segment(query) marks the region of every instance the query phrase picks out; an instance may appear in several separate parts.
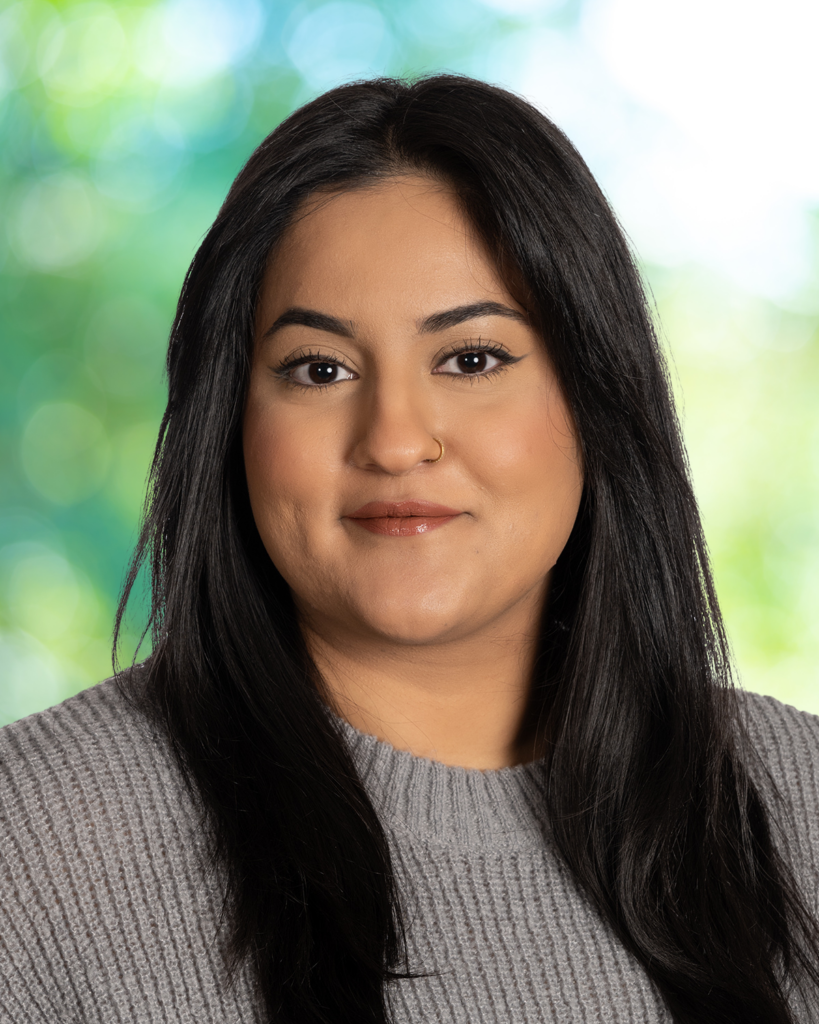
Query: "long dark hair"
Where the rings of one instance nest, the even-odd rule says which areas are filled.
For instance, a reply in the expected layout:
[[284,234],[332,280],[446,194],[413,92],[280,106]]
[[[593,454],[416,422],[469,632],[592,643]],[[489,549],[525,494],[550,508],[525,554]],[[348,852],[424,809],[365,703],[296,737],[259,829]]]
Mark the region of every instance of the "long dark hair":
[[325,711],[315,668],[307,655],[288,588],[264,551],[250,512],[241,451],[241,425],[257,296],[267,259],[304,199],[316,191],[361,188],[397,173],[422,172],[448,182],[503,268],[519,276],[572,408],[582,446],[585,487],[578,520],[554,571],[534,686],[548,747],[548,815],[558,847],[579,884],[659,988],[676,1022],[791,1023],[787,986],[806,976],[818,983],[816,928],[777,849],[772,816],[751,779],[724,634],[668,381],[637,271],[614,216],[584,162],[563,133],[531,106],[508,92],[464,77],[437,76],[417,81],[376,80],[336,88],[296,111],[259,146],[237,178],[185,277],[166,362],[170,393],[154,461],[144,524],[118,613],[117,632],[139,569],[148,560],[152,576],[151,653],[142,697],[169,737],[186,778],[203,803],[226,884],[233,964],[251,958],[271,1022],[387,1022],[386,984],[407,974],[400,902],[385,834],[334,721]]

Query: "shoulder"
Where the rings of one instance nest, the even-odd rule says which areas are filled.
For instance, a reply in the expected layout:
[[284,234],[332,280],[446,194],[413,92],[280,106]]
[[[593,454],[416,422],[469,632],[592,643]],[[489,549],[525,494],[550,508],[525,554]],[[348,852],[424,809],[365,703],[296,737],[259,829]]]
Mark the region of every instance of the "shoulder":
[[138,678],[132,675],[121,686],[112,678],[52,708],[0,729],[0,897],[27,896],[36,903],[46,889],[93,887],[93,880],[108,876],[123,878],[123,870],[174,854],[181,837],[198,829],[198,813],[166,742],[126,693]]
[[23,890],[54,880],[121,872],[122,865],[143,862],[160,854],[171,855],[184,835],[199,831],[199,815],[168,745],[126,693],[138,678],[132,675],[121,686],[111,678],[59,705],[0,729],[0,892],[15,884]]
[[751,771],[774,811],[778,811],[777,817],[796,868],[815,893],[819,880],[819,717],[782,703],[771,697],[740,691],[740,706],[752,753]]
[[782,703],[769,696],[739,691],[740,707],[752,746],[773,776],[778,786],[792,793],[802,792],[807,799],[819,797],[819,717]]
[[185,802],[184,785],[166,743],[112,678],[60,704],[0,729],[0,818],[5,836],[11,830],[20,833],[30,832],[36,823],[53,828],[65,815],[76,821],[85,816],[139,806],[145,813],[160,817],[169,803]]
[[[174,761],[169,745],[111,679],[53,708],[0,729],[0,1018],[31,1022],[81,1019],[92,1023],[128,1019],[134,998],[157,1013],[154,1019],[203,1021],[233,1019],[222,1002],[216,935],[221,893],[211,870],[199,812]],[[177,994],[188,985],[191,960],[200,980],[184,1008],[177,1004]]]

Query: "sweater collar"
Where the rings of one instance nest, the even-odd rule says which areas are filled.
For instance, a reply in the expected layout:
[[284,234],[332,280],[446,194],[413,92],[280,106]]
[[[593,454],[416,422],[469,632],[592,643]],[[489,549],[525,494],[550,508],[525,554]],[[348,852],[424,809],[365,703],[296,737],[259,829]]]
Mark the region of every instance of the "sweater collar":
[[366,789],[384,825],[399,838],[402,832],[427,843],[472,847],[505,849],[542,847],[547,831],[545,808],[545,773],[542,761],[496,770],[481,770],[450,766],[397,749],[371,735],[361,732],[342,719],[337,719]]

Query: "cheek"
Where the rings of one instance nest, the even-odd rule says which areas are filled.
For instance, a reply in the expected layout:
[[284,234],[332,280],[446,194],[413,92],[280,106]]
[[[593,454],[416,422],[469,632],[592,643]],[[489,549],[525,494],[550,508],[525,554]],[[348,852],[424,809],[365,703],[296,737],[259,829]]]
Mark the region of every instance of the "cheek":
[[263,526],[259,521],[269,507],[280,503],[291,490],[298,492],[299,466],[290,456],[287,432],[281,429],[274,415],[256,406],[251,400],[245,413],[243,425],[243,449],[246,475],[252,508],[260,530]]
[[289,559],[294,551],[303,550],[305,530],[311,519],[303,513],[307,509],[314,510],[322,504],[322,493],[319,483],[324,476],[320,463],[327,458],[326,447],[313,443],[308,432],[289,422],[286,410],[255,400],[251,391],[243,422],[243,445],[245,469],[251,506],[257,528],[270,555],[281,569],[280,560]]
[[[536,551],[552,565],[565,544],[576,518],[583,486],[581,463],[574,427],[562,397],[553,395],[545,402],[541,392],[527,402],[522,402],[482,435],[483,450],[493,458],[483,460],[494,478],[490,481],[484,471],[485,485],[495,493],[498,501],[509,513],[506,518],[513,540],[525,543],[533,556]],[[473,454],[480,460],[480,441]]]

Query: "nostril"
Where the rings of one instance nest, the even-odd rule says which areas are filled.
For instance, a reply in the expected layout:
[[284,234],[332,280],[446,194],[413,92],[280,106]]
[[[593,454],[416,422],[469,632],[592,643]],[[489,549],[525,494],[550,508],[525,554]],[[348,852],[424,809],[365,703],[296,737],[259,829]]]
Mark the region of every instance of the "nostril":
[[401,475],[412,471],[420,465],[429,465],[442,460],[445,446],[424,427],[419,428],[395,423],[388,425],[371,420],[352,450],[352,462],[362,468],[374,469],[394,475]]

